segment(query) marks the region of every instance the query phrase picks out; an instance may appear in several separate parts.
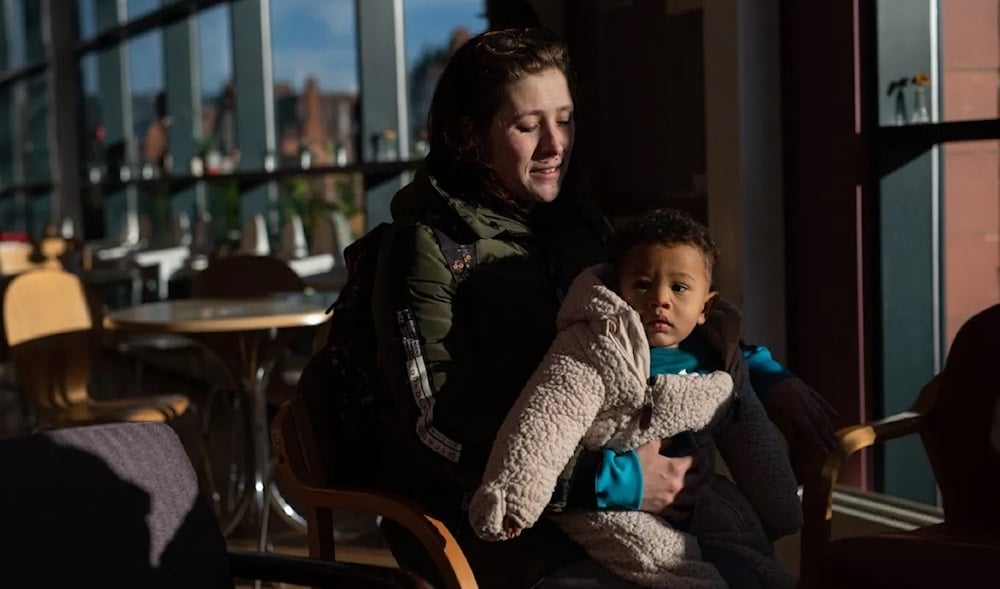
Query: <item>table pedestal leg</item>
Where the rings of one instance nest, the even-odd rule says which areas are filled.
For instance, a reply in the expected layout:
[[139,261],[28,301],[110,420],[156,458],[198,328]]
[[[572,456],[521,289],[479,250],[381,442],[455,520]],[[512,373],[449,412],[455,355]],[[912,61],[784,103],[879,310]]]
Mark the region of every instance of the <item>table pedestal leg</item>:
[[227,346],[209,337],[199,338],[201,344],[222,361],[236,386],[243,410],[243,418],[249,438],[250,470],[249,474],[250,484],[246,486],[232,521],[225,528],[227,535],[246,517],[255,524],[255,534],[258,550],[266,551],[270,508],[272,503],[283,510],[287,505],[273,487],[271,467],[270,436],[267,409],[267,393],[271,376],[282,351],[287,343],[284,332],[274,333],[273,329],[243,333],[231,339]]
[[271,497],[270,493],[271,479],[269,422],[267,418],[267,389],[271,374],[277,360],[277,354],[270,354],[255,368],[252,392],[252,406],[253,414],[252,437],[254,460],[254,494],[258,527],[258,550],[266,551],[268,518]]

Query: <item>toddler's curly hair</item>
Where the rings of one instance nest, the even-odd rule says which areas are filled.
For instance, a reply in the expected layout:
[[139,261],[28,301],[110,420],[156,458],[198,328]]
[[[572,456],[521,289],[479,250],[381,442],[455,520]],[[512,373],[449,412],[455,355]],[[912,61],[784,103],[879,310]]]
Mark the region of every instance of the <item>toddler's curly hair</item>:
[[705,260],[708,279],[712,282],[713,272],[718,265],[719,250],[706,227],[685,213],[674,209],[658,209],[641,216],[625,225],[616,235],[612,250],[612,262],[616,268],[621,268],[621,263],[631,250],[637,246],[656,244],[668,246],[687,245],[694,247],[702,253]]

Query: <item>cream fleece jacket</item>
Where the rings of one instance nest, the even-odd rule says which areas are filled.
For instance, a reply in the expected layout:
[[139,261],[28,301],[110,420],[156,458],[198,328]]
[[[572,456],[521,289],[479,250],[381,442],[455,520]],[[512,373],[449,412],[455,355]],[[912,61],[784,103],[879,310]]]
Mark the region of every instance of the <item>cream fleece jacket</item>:
[[[629,449],[691,429],[713,438],[736,483],[712,472],[700,489],[688,534],[675,529],[661,517],[643,512],[613,511],[575,511],[550,515],[591,556],[624,578],[648,587],[725,587],[715,567],[701,561],[700,546],[721,547],[734,553],[770,587],[793,587],[794,581],[774,558],[770,540],[796,531],[802,524],[796,483],[781,440],[749,384],[749,376],[738,346],[740,319],[735,309],[722,303],[713,310],[702,334],[725,355],[727,371],[703,375],[662,375],[651,380],[648,342],[638,314],[607,286],[611,270],[607,264],[586,269],[572,285],[557,318],[560,333],[500,428],[481,485],[470,503],[470,523],[483,539],[503,540],[502,522],[506,516],[525,529],[542,516],[558,477],[580,443],[589,448]],[[647,403],[652,405],[652,417],[645,425],[640,418]],[[734,418],[734,383],[739,395],[738,418]]]

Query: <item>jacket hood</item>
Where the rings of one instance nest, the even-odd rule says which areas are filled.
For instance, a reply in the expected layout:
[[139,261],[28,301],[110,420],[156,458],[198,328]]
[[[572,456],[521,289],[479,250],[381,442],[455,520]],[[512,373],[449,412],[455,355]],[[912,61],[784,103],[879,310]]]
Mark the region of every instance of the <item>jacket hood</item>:
[[578,194],[571,190],[564,190],[554,202],[539,205],[525,218],[520,218],[515,214],[468,201],[448,193],[428,171],[422,165],[415,174],[413,181],[396,193],[391,203],[392,218],[398,220],[404,218],[426,220],[437,218],[466,228],[478,239],[489,239],[505,231],[515,233],[534,232],[544,234],[560,233],[565,226],[581,222],[601,229],[610,236],[611,230],[609,224],[596,209],[583,203]]
[[517,232],[528,231],[525,224],[509,215],[505,215],[489,208],[477,205],[451,195],[444,191],[422,165],[416,173],[412,182],[397,192],[391,203],[391,212],[394,220],[405,218],[427,219],[440,218],[463,226],[473,233],[477,239],[489,239],[506,230]]
[[574,323],[613,319],[624,320],[634,319],[637,323],[641,323],[637,314],[612,288],[614,274],[611,264],[605,263],[589,267],[580,273],[571,285],[557,317],[557,329],[562,330]]

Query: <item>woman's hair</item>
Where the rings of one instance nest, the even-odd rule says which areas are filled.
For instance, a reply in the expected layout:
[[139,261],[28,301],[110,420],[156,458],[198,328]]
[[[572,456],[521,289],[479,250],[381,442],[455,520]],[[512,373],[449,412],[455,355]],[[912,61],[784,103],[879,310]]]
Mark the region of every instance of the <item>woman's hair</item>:
[[706,227],[681,211],[670,209],[659,209],[643,215],[625,225],[616,235],[612,251],[612,262],[616,268],[620,268],[625,257],[635,247],[655,244],[667,246],[688,245],[700,251],[705,261],[709,282],[712,283],[713,273],[718,264],[719,250]]
[[507,29],[487,32],[474,37],[457,49],[446,66],[437,84],[429,110],[428,122],[430,150],[427,160],[428,171],[443,189],[459,198],[501,208],[516,208],[507,188],[493,167],[486,161],[482,143],[494,117],[507,99],[510,86],[524,77],[552,69],[562,71],[573,91],[573,82],[567,48],[553,33],[544,29]]

